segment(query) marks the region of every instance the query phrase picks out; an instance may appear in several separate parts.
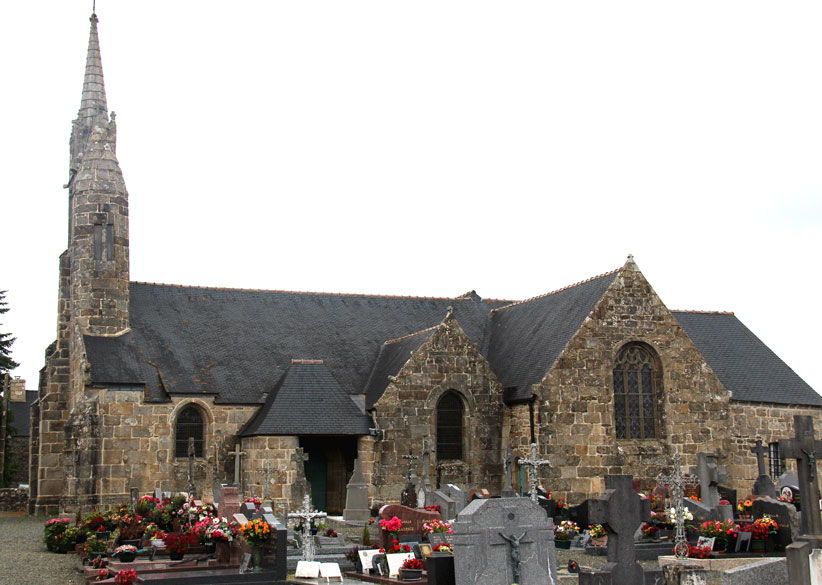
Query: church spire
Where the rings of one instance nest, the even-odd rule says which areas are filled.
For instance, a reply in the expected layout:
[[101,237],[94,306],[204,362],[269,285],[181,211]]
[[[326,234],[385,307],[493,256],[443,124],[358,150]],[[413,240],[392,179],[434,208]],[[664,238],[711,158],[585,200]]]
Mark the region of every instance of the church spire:
[[98,19],[95,13],[92,13],[86,63],[81,102],[77,117],[73,123],[70,145],[70,182],[76,172],[84,153],[95,119],[101,117],[107,120],[108,113],[103,74],[101,54],[97,27]]

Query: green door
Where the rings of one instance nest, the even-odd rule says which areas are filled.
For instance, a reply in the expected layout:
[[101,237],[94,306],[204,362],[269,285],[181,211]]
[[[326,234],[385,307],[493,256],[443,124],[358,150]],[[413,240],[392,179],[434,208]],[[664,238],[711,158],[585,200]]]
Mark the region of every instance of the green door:
[[309,454],[309,458],[305,465],[306,475],[308,481],[311,486],[313,508],[324,512],[327,508],[327,501],[326,497],[327,489],[327,462],[325,454],[322,451],[314,450]]

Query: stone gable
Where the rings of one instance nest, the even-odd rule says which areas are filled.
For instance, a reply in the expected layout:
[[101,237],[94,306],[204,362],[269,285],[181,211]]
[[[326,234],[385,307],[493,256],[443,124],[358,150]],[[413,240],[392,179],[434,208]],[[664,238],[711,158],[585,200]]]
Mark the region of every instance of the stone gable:
[[[549,489],[565,493],[574,503],[605,489],[601,479],[607,474],[629,474],[647,481],[652,479],[669,464],[673,444],[682,452],[685,465],[696,465],[696,452],[728,448],[729,395],[696,348],[633,262],[629,260],[578,331],[571,339],[541,383],[535,386],[538,402],[538,434],[543,453],[551,462]],[[656,352],[662,367],[662,394],[658,396],[657,439],[617,439],[614,426],[613,370],[616,354],[623,345],[633,341],[645,343]]]
[[[374,468],[370,472],[376,487],[374,496],[377,503],[397,502],[403,488],[408,466],[402,456],[411,451],[418,456],[423,450],[423,438],[429,438],[432,451],[428,473],[433,484],[436,479],[436,410],[438,398],[450,390],[456,391],[463,400],[465,419],[463,438],[464,465],[461,471],[452,470],[442,476],[443,484],[447,482],[485,487],[495,494],[501,489],[502,469],[501,457],[502,423],[506,411],[501,385],[485,360],[450,313],[420,347],[411,353],[409,360],[392,380],[374,407],[377,426],[384,431],[384,438],[375,442]],[[422,463],[417,461],[418,475],[422,476]]]

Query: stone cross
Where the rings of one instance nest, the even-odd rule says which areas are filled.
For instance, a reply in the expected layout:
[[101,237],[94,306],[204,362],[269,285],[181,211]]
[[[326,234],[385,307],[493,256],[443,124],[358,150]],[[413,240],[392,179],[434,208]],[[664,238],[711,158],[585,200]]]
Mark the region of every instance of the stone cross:
[[507,446],[503,460],[505,481],[505,485],[501,493],[501,497],[514,497],[518,494],[513,489],[512,483],[513,465],[515,458],[512,453],[511,448]]
[[258,468],[258,472],[265,474],[263,498],[270,498],[270,460],[267,458],[265,467]]
[[698,459],[697,476],[699,477],[701,498],[704,505],[711,509],[716,508],[719,504],[720,496],[719,498],[718,484],[727,480],[727,474],[724,467],[717,466],[716,461],[716,455],[711,453],[698,453]]
[[193,478],[194,476],[194,462],[196,450],[195,449],[195,442],[194,437],[189,437],[188,446],[188,458],[189,462],[188,473],[188,483],[187,490],[192,497],[196,497],[196,489]]
[[423,438],[422,447],[422,475],[421,484],[423,492],[426,496],[434,491],[429,477],[430,456],[431,450],[427,438]]
[[684,489],[686,485],[695,485],[699,482],[699,478],[695,476],[688,476],[682,473],[681,468],[681,457],[679,453],[675,452],[673,458],[673,469],[671,474],[667,475],[662,473],[657,476],[657,482],[666,485],[670,486],[674,501],[675,519],[676,527],[674,553],[678,559],[684,559],[688,557],[688,549],[687,538],[685,533],[684,522],[683,501]]
[[755,495],[767,496],[776,499],[777,497],[776,490],[772,480],[767,474],[764,459],[764,455],[769,449],[763,445],[761,440],[756,440],[756,446],[749,450],[757,456],[758,470],[759,474],[754,484],[753,493]]
[[406,485],[401,495],[401,504],[408,507],[413,508],[417,508],[417,498],[416,487],[418,483],[414,463],[419,457],[413,454],[412,450],[409,446],[409,454],[401,456],[408,461],[408,471],[406,479]]
[[325,518],[328,514],[316,510],[312,510],[310,504],[310,498],[307,493],[303,499],[303,509],[288,514],[288,518],[299,518],[303,526],[303,533],[302,537],[303,543],[302,561],[313,562],[315,555],[314,539],[310,531],[311,523],[314,518]]
[[517,461],[519,465],[525,465],[531,468],[529,472],[530,480],[530,498],[534,504],[538,502],[537,488],[539,483],[538,474],[539,466],[551,464],[549,460],[538,459],[537,454],[537,447],[536,443],[531,443],[531,458],[519,458]]
[[234,456],[235,471],[234,472],[234,483],[240,490],[242,493],[242,486],[240,485],[241,475],[241,457],[247,453],[240,451],[240,445],[239,440],[235,445],[235,450],[228,453],[229,456]]
[[588,523],[593,524],[603,524],[608,533],[607,554],[608,561],[600,571],[611,575],[610,583],[644,583],[643,567],[636,560],[634,534],[642,523],[650,520],[650,500],[639,495],[633,489],[633,477],[629,475],[605,475],[606,494],[598,499],[588,500]]
[[413,449],[409,448],[409,452],[407,455],[403,455],[402,458],[408,460],[408,469],[407,480],[410,482],[412,472],[414,468],[414,463],[419,457],[413,454],[412,450]]
[[812,417],[804,415],[794,415],[795,439],[779,439],[779,453],[787,458],[796,459],[802,505],[802,512],[800,520],[800,533],[822,537],[822,519],[820,515],[819,500],[820,496],[816,476],[816,463],[817,453],[822,453],[822,441],[815,440]]

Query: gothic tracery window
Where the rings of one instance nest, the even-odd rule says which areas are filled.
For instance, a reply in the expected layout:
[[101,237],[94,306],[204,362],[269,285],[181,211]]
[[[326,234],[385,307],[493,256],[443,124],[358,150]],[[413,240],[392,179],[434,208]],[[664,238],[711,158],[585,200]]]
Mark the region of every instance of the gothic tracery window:
[[660,390],[661,370],[655,354],[647,345],[638,343],[631,343],[622,347],[616,357],[613,373],[614,395],[614,416],[616,435],[617,439],[639,439],[656,438],[658,430],[657,405]]
[[464,408],[462,400],[456,392],[448,391],[438,400],[436,411],[437,437],[437,461],[463,459],[463,414]]
[[195,406],[189,405],[182,410],[177,418],[175,426],[175,457],[180,458],[184,458],[188,457],[189,436],[194,438],[194,449],[196,457],[202,457],[204,449],[204,426],[202,414]]

